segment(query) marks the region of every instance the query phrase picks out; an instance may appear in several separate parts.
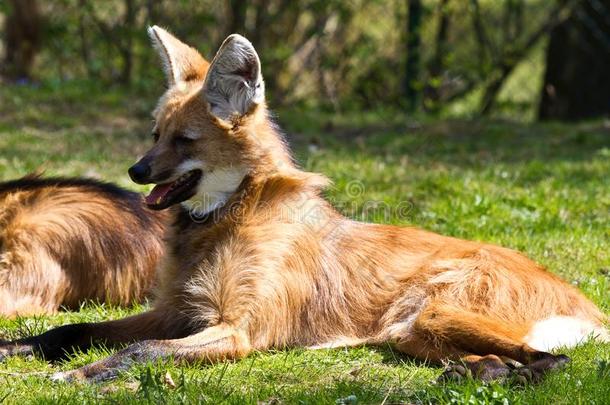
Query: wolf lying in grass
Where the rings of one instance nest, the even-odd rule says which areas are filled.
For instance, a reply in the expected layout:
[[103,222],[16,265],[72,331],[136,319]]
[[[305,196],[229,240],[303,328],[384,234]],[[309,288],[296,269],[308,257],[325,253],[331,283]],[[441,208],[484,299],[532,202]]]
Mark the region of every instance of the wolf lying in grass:
[[268,118],[259,58],[251,43],[237,34],[227,37],[210,65],[199,53],[156,26],[148,31],[163,61],[169,86],[154,112],[154,147],[128,171],[135,182],[157,184],[145,201],[154,209],[170,209],[174,218],[167,243],[157,300],[151,311],[120,320],[91,324],[66,325],[36,336],[0,345],[1,355],[38,354],[53,360],[74,349],[86,349],[90,344],[130,345],[107,358],[72,371],[54,374],[54,379],[98,381],[112,378],[132,364],[170,358],[180,362],[213,362],[242,358],[253,351],[292,347],[328,347],[387,344],[413,357],[439,363],[455,361],[442,375],[450,379],[470,374],[486,380],[513,377],[533,381],[570,360],[565,356],[547,352],[561,345],[574,345],[590,337],[608,339],[604,315],[581,293],[518,252],[488,244],[446,237],[414,228],[361,223],[344,218],[320,195],[328,180],[322,176],[298,169],[277,129]]
[[76,308],[84,301],[91,300],[119,305],[126,305],[141,300],[151,289],[155,276],[155,269],[163,250],[162,239],[167,215],[146,209],[140,195],[111,184],[85,179],[44,178],[29,176],[17,180],[0,183],[0,316],[9,317],[54,313],[61,307]]

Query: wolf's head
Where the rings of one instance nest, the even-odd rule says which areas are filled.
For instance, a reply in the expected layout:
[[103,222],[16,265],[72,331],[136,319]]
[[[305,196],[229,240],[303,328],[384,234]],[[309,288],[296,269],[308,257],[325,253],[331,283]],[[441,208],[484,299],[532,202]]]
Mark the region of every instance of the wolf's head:
[[155,187],[145,201],[152,209],[163,209],[180,202],[203,214],[223,204],[236,190],[246,176],[277,170],[292,165],[289,153],[268,119],[265,104],[264,86],[259,58],[251,43],[244,37],[234,34],[225,39],[210,65],[195,49],[183,43],[161,28],[154,26],[149,29],[149,35],[162,60],[168,85],[168,89],[153,112],[154,124],[152,131],[154,146],[128,172],[134,182],[141,184],[156,183]]

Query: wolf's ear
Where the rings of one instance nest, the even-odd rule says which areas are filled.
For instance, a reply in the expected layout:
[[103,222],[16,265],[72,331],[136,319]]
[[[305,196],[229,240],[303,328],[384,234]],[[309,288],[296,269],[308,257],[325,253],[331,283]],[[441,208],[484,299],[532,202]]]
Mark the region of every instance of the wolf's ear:
[[162,61],[165,74],[170,87],[181,82],[187,82],[191,80],[204,80],[209,64],[200,54],[198,51],[182,42],[165,30],[157,26],[148,27],[148,34]]
[[204,96],[210,104],[211,112],[219,118],[226,119],[235,114],[242,116],[251,111],[252,107],[264,101],[264,84],[261,72],[260,60],[252,44],[245,38],[237,34],[233,34],[226,39],[221,46],[211,64],[203,89]]

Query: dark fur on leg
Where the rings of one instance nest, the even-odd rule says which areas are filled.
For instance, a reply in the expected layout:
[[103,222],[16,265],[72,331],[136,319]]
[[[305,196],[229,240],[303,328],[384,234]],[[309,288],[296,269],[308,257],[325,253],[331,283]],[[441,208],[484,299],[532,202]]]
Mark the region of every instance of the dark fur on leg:
[[537,359],[521,367],[515,367],[509,363],[505,363],[497,356],[493,355],[489,355],[481,357],[477,356],[469,356],[460,363],[448,366],[438,379],[440,381],[459,381],[465,378],[470,378],[475,377],[485,381],[504,381],[511,380],[518,384],[538,383],[550,371],[561,368],[570,362],[570,357],[563,355],[554,355],[544,352],[540,352]]
[[20,355],[24,356],[35,355],[51,361],[59,360],[67,357],[76,350],[86,350],[94,345],[102,345],[114,347],[139,341],[153,339],[173,339],[187,336],[196,330],[192,327],[178,315],[171,313],[150,311],[145,313],[119,320],[97,323],[84,323],[67,325],[52,329],[40,335],[17,340],[12,342],[0,341],[0,361],[9,356]]
[[133,344],[109,357],[77,369],[64,372],[58,372],[51,376],[51,380],[68,382],[79,381],[85,381],[95,383],[106,381],[116,378],[123,371],[129,369],[132,365],[145,363],[149,361],[154,361],[168,358],[171,354],[162,341],[150,340],[140,342]]

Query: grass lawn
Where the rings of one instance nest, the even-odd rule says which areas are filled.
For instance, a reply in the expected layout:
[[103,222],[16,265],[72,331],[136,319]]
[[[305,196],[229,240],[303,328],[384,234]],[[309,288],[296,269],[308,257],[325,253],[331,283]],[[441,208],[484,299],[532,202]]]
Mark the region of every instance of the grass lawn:
[[[283,110],[278,117],[303,167],[324,173],[335,181],[327,196],[347,215],[359,219],[400,224],[410,224],[457,237],[489,241],[522,251],[576,285],[606,313],[610,313],[610,123],[594,122],[573,125],[551,124],[525,125],[505,122],[404,120],[392,113],[340,115]],[[107,355],[102,348],[73,356],[69,361],[51,365],[37,359],[12,358],[0,365],[0,403],[182,403],[186,402],[271,403],[469,403],[610,404],[610,344],[587,344],[566,352],[574,361],[564,370],[554,373],[540,385],[523,388],[469,381],[458,384],[434,384],[442,369],[416,362],[384,347],[316,351],[292,350],[253,354],[244,360],[210,366],[177,367],[164,363],[135,368],[116,381],[100,385],[52,384],[44,378],[45,373],[77,367]],[[10,179],[41,168],[49,175],[88,175],[110,180],[132,189],[144,190],[129,181],[126,168],[150,145],[148,113],[155,101],[154,96],[140,97],[108,89],[100,90],[74,85],[61,90],[0,87],[0,180]],[[123,317],[144,308],[120,309],[91,304],[76,312],[64,312],[55,316],[0,321],[0,338],[14,338],[36,333],[61,324]],[[165,382],[169,375],[175,384]]]

